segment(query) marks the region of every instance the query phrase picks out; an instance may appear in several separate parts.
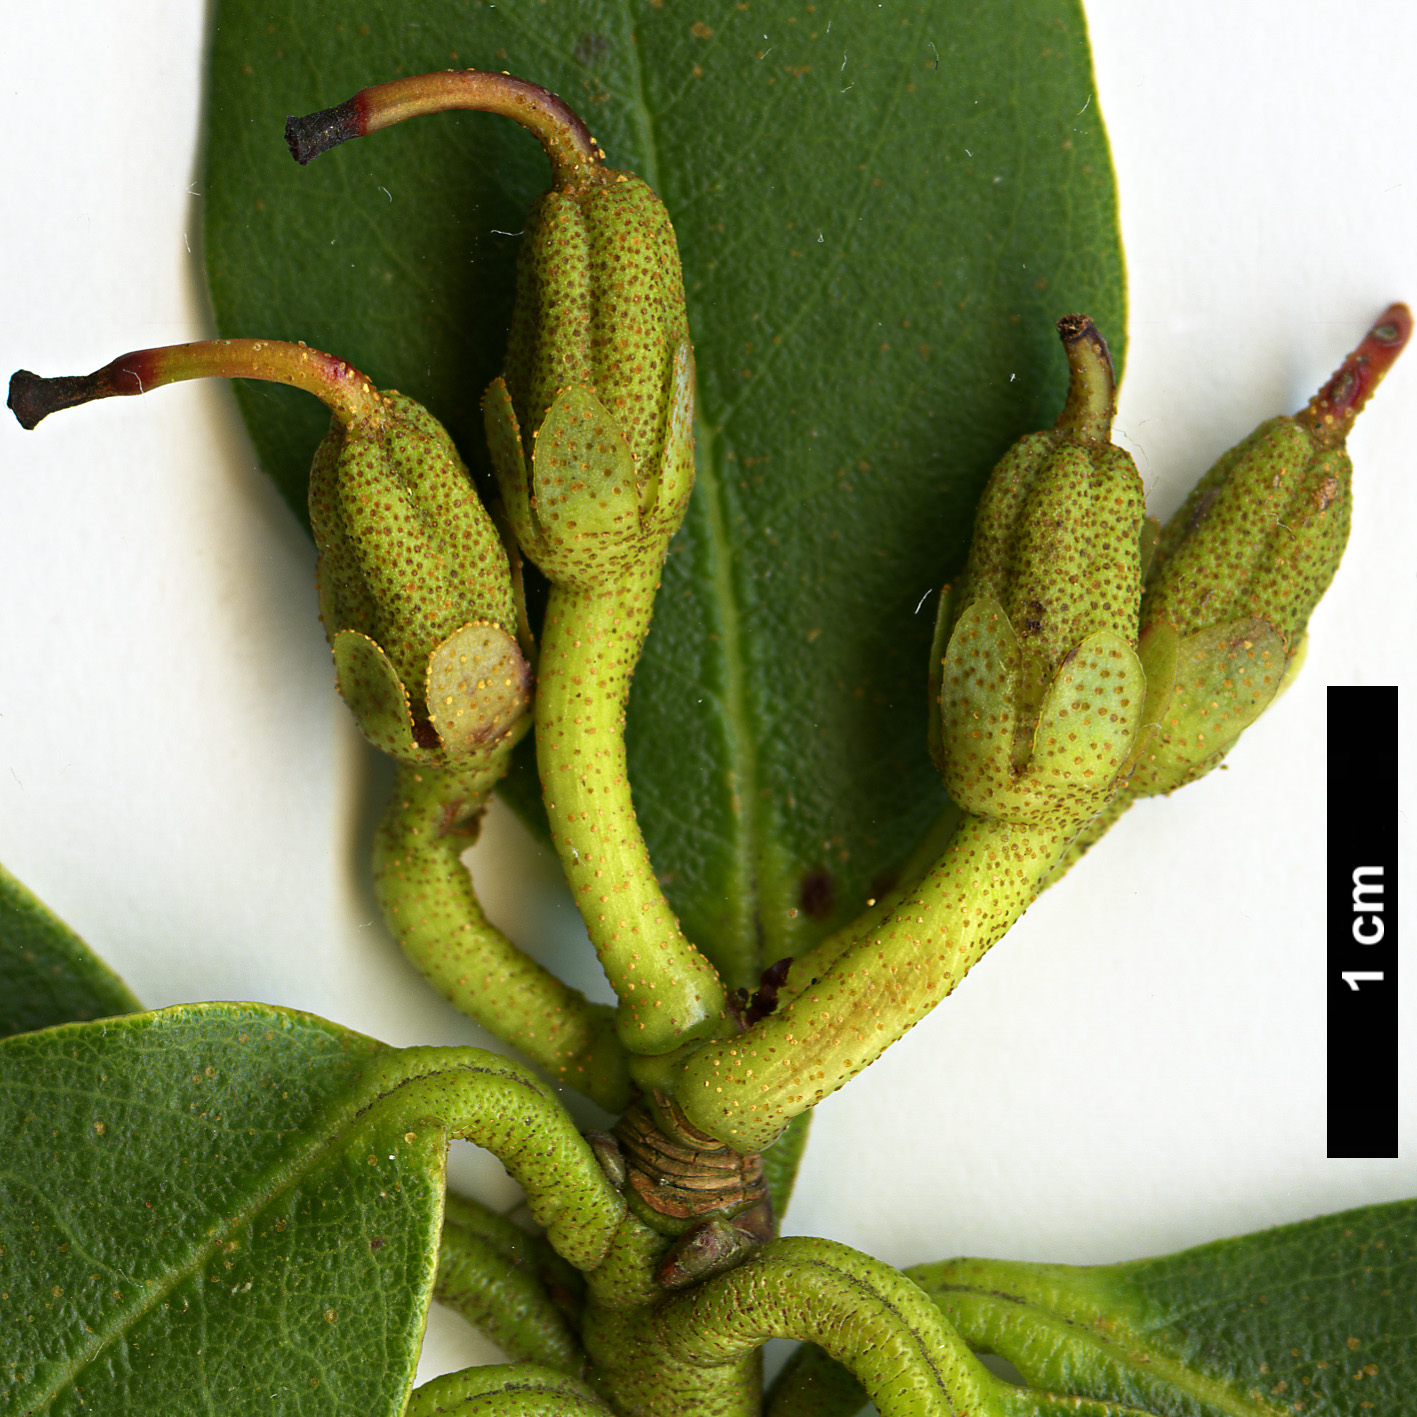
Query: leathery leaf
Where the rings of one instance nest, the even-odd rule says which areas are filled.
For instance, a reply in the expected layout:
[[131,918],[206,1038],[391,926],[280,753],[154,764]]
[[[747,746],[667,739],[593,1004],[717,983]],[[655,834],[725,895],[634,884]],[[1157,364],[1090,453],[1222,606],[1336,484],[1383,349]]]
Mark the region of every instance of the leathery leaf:
[[1371,1206],[1213,1243],[1159,1258],[1083,1267],[963,1259],[908,1269],[971,1346],[1007,1357],[1033,1387],[1127,1404],[1162,1417],[1316,1417],[1407,1412],[1417,1377],[1417,1200]]
[[0,1037],[79,1020],[87,1020],[138,1011],[142,1006],[124,984],[89,948],[86,944],[10,873],[0,866]]
[[91,1414],[251,1412],[398,1414],[410,1391],[438,1260],[446,1142],[456,1128],[490,1145],[517,1176],[561,1251],[583,1266],[600,1255],[623,1206],[548,1090],[526,1070],[476,1049],[394,1049],[311,1016],[253,1004],[208,1004],[18,1035],[0,1043],[0,1133],[7,1141],[0,1187],[0,1327],[7,1335],[0,1396],[5,1411]]

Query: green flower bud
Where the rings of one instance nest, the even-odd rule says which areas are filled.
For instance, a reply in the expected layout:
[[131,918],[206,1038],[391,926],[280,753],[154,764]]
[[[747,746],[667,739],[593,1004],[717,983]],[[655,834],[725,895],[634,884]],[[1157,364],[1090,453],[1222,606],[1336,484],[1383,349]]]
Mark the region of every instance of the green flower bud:
[[1141,581],[1140,539],[1145,516],[1143,488],[1131,457],[1110,443],[1115,388],[1108,348],[1089,319],[1072,315],[1058,324],[1072,371],[1068,401],[1053,430],[1022,438],[994,469],[981,502],[963,578],[940,606],[932,664],[932,695],[939,706],[931,746],[951,798],[972,814],[1019,822],[1035,822],[1064,815],[1083,821],[1105,808],[1127,764],[1141,719],[1147,684],[1136,650]]
[[319,553],[317,576],[322,620],[334,654],[341,693],[370,741],[401,761],[441,766],[474,761],[527,725],[532,673],[516,642],[516,614],[506,551],[447,432],[425,409],[398,393],[382,395],[379,418],[346,426],[336,418],[315,456],[310,483],[310,514]]
[[1337,570],[1350,531],[1352,466],[1344,442],[1362,406],[1409,339],[1412,321],[1407,306],[1393,305],[1301,414],[1269,420],[1217,461],[1161,532],[1141,603],[1142,655],[1159,698],[1158,724],[1128,785],[1133,797],[1169,792],[1211,770],[1297,671],[1309,617]]
[[526,220],[505,374],[490,386],[484,400],[486,429],[497,479],[512,526],[523,549],[553,582],[590,590],[642,556],[659,555],[683,518],[693,480],[693,366],[677,245],[667,213],[655,193],[635,175],[597,167],[586,178],[542,194]]
[[517,623],[507,555],[447,432],[424,408],[395,392],[380,394],[359,371],[323,352],[283,341],[219,340],[131,352],[87,376],[44,378],[19,370],[11,380],[9,406],[28,429],[52,412],[109,396],[140,394],[175,381],[211,376],[268,379],[312,392],[331,408],[331,429],[315,454],[310,483],[310,514],[320,556],[317,574],[322,619],[335,656],[340,690],[369,740],[403,762],[433,766],[476,765],[530,725],[531,673],[515,639]]

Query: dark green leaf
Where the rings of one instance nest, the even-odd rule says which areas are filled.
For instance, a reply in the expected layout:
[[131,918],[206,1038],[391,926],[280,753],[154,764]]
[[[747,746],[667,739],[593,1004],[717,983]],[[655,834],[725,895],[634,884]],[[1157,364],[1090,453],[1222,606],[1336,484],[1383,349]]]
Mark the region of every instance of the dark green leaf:
[[61,1024],[139,1011],[142,1007],[118,977],[101,962],[75,934],[11,874],[0,865],[0,1037]]
[[1279,1414],[1344,1417],[1408,1412],[1417,1386],[1417,1200],[1368,1207],[1193,1248],[1172,1256],[1108,1266],[1031,1265],[989,1260],[959,1260],[907,1270],[930,1294],[973,1347],[1000,1354],[1015,1365],[1032,1387],[1130,1404],[1163,1417],[1275,1417]]
[[[506,69],[555,89],[584,113],[613,164],[640,171],[666,199],[681,242],[700,381],[699,479],[687,524],[674,543],[630,710],[631,767],[640,819],[674,907],[735,986],[753,986],[762,963],[795,953],[880,891],[943,805],[923,745],[931,594],[961,561],[976,496],[989,467],[1017,434],[1052,422],[1066,379],[1052,321],[1078,308],[1095,315],[1121,361],[1125,304],[1111,172],[1077,0],[1022,0],[1005,7],[945,0],[883,6],[716,0],[695,7],[603,0],[429,0],[362,9],[339,23],[321,0],[286,0],[278,7],[220,0],[212,70],[206,240],[211,286],[222,332],[306,339],[424,402],[448,424],[486,487],[478,396],[500,366],[520,221],[548,171],[534,141],[505,119],[445,114],[381,133],[296,169],[280,137],[285,115],[336,104],[369,83],[449,65]],[[262,385],[241,395],[258,450],[294,505],[325,418],[314,402]]]
[[364,1067],[391,1049],[319,1019],[255,1005],[199,1005],[24,1035],[0,1044],[0,1329],[5,1335],[0,1378],[0,1411],[121,1417],[199,1413],[398,1413],[411,1384],[437,1259],[446,1133],[438,1124],[408,1128],[385,1108],[358,1114],[356,1084]]

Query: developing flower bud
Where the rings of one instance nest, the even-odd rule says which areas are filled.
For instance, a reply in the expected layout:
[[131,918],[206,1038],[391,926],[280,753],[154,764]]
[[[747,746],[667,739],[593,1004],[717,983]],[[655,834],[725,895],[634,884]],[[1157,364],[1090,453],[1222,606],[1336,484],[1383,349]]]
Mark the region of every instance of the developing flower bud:
[[1058,323],[1071,373],[1068,401],[1054,429],[1022,438],[995,468],[981,501],[966,569],[953,594],[941,601],[932,664],[940,666],[932,689],[940,711],[931,746],[951,797],[966,810],[982,816],[1029,823],[1062,814],[1085,820],[1106,806],[1131,751],[1145,696],[1145,678],[1136,651],[1141,578],[1139,540],[1145,513],[1141,481],[1130,456],[1110,443],[1115,382],[1106,345],[1088,318],[1074,315]]
[[1405,304],[1391,306],[1305,409],[1295,416],[1272,418],[1218,460],[1161,532],[1141,606],[1142,656],[1164,709],[1128,786],[1132,797],[1168,792],[1210,771],[1297,670],[1309,617],[1335,574],[1350,532],[1352,466],[1344,443],[1358,413],[1409,339],[1413,320]]
[[553,189],[539,198],[525,224],[505,376],[491,384],[483,404],[494,467],[510,520],[526,553],[554,582],[593,589],[650,548],[656,561],[682,519],[693,481],[693,368],[677,245],[664,205],[646,184],[636,176],[599,167],[591,177],[565,190]]
[[335,658],[341,692],[369,740],[401,761],[443,766],[475,761],[529,725],[532,673],[516,642],[516,616],[506,552],[447,432],[423,407],[395,392],[383,396],[381,422],[344,428],[336,419],[315,457],[310,482],[310,514],[320,556],[317,571],[321,615]]
[[171,382],[205,376],[256,378],[282,382],[317,395],[332,409],[331,429],[314,457],[309,505],[320,556],[318,573],[322,617],[335,657],[340,689],[369,740],[404,762],[441,766],[478,761],[529,725],[531,673],[516,643],[510,572],[501,542],[445,430],[422,407],[397,393],[380,394],[360,372],[322,352],[279,341],[221,340],[128,353],[88,377],[44,379],[22,370],[12,378],[9,405],[27,429],[54,411],[108,396],[142,393]]

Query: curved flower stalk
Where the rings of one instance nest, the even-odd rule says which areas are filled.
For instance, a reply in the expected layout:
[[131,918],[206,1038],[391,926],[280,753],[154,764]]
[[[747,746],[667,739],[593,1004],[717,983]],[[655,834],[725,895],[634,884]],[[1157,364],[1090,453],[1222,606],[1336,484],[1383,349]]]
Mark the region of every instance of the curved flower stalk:
[[476,841],[482,807],[506,766],[505,754],[478,772],[400,764],[389,801],[374,837],[373,866],[376,894],[387,923],[408,956],[443,997],[554,1076],[613,1112],[625,1107],[630,1095],[624,1054],[615,1035],[613,1010],[590,1001],[520,950],[484,915],[461,854]]
[[405,1409],[405,1417],[431,1417],[452,1412],[483,1417],[608,1417],[612,1412],[587,1384],[543,1364],[529,1362],[469,1368],[433,1379],[413,1392]]
[[[869,1400],[864,1387],[849,1371],[820,1348],[806,1344],[791,1357],[768,1392],[763,1410],[764,1417],[857,1417]],[[1155,1417],[1155,1413],[1126,1404],[999,1384],[992,1402],[979,1410],[984,1417]]]
[[589,1351],[607,1355],[600,1369],[617,1409],[651,1417],[685,1417],[691,1413],[751,1417],[759,1411],[758,1351],[769,1338],[790,1338],[815,1345],[851,1377],[834,1378],[824,1406],[808,1391],[789,1399],[787,1393],[806,1385],[790,1376],[774,1390],[768,1411],[776,1417],[789,1413],[854,1412],[871,1400],[884,1417],[953,1417],[964,1412],[989,1417],[1075,1412],[1087,1417],[1121,1416],[1127,1410],[1022,1391],[994,1376],[972,1354],[928,1296],[904,1274],[841,1243],[795,1237],[771,1242],[736,1268],[645,1314],[605,1315],[586,1336]]
[[943,999],[1022,913],[1078,832],[1108,806],[1130,764],[1148,692],[1136,650],[1141,581],[1139,537],[1145,514],[1140,479],[1130,459],[1108,441],[1114,408],[1113,372],[1105,343],[1086,317],[1071,317],[1059,325],[1070,368],[1069,398],[1054,428],[1019,441],[996,468],[984,495],[964,580],[941,604],[932,671],[932,748],[951,795],[966,812],[941,854],[918,882],[871,908],[863,919],[790,967],[784,1005],[739,1036],[714,1041],[685,1061],[678,1087],[679,1103],[695,1126],[746,1152],[766,1147],[790,1121],[861,1071]]
[[476,1201],[448,1193],[433,1298],[458,1313],[515,1360],[535,1363],[576,1376],[585,1370],[586,1359],[564,1313],[551,1296],[550,1286],[568,1297],[578,1274],[541,1241]]
[[[458,856],[515,743],[530,726],[531,672],[516,640],[516,613],[506,552],[446,431],[420,406],[396,392],[379,392],[359,370],[321,351],[281,341],[219,340],[128,353],[88,376],[44,378],[22,370],[11,379],[9,405],[25,428],[33,428],[50,413],[101,398],[147,392],[170,383],[201,377],[252,378],[284,383],[318,396],[332,409],[331,429],[314,456],[309,509],[320,552],[317,574],[322,616],[335,661],[339,688],[367,739],[401,763],[399,783],[378,835],[378,892],[391,928],[414,963],[450,1001],[529,1058],[611,1107],[623,1103],[628,1082],[608,1015],[526,956],[484,917]],[[487,989],[488,978],[510,981],[510,990]]]
[[342,106],[288,124],[292,153],[303,163],[334,145],[418,114],[463,107],[514,116],[542,139],[555,181],[526,218],[505,374],[488,389],[483,405],[494,469],[517,542],[552,582],[541,649],[536,716],[539,766],[553,839],[593,943],[620,1002],[616,1025],[621,1044],[633,1055],[662,1055],[713,1032],[722,1019],[725,991],[714,967],[684,936],[654,874],[634,813],[622,735],[631,677],[645,638],[667,544],[683,517],[693,482],[693,364],[675,236],[661,201],[640,178],[605,167],[583,124],[552,94],[504,75],[470,71],[403,79],[364,90]]
[[525,1067],[482,1049],[422,1047],[392,1051],[371,1068],[353,1101],[360,1109],[393,1108],[399,1118],[437,1117],[451,1137],[469,1141],[493,1153],[526,1192],[529,1211],[557,1253],[578,1269],[591,1270],[606,1256],[626,1211],[623,1199],[606,1180],[593,1152],[549,1087]]

